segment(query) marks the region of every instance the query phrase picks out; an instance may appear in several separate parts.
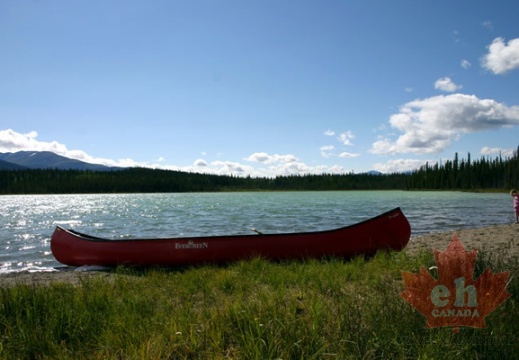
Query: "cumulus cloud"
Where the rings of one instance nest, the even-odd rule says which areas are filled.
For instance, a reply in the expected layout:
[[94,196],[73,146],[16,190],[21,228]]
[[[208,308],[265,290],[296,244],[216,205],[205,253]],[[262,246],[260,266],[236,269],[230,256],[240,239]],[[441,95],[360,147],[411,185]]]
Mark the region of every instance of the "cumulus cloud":
[[328,158],[332,156],[333,154],[330,152],[334,150],[334,146],[333,145],[330,145],[326,146],[322,146],[320,149],[322,158]]
[[[412,171],[418,169],[427,162],[426,160],[410,159],[397,159],[393,160],[390,160],[384,163],[377,163],[373,165],[373,169],[384,173],[388,173],[403,172]],[[428,161],[431,164],[437,163],[434,161]]]
[[463,59],[460,64],[462,68],[467,69],[471,67],[472,65],[468,60],[464,59]]
[[483,24],[483,26],[489,30],[493,30],[493,25],[491,21],[484,21]]
[[454,30],[451,32],[451,36],[454,41],[455,42],[457,43],[461,41],[460,36],[460,34],[458,30]]
[[210,163],[213,168],[213,172],[217,174],[233,174],[238,173],[236,174],[250,173],[253,169],[236,162],[226,161],[215,161]]
[[[51,142],[39,141],[37,133],[33,131],[25,134],[20,133],[10,130],[0,130],[0,152],[15,152],[24,150],[31,151],[51,151],[67,157],[93,163],[111,166],[132,167],[141,167],[210,174],[261,177],[273,177],[281,175],[324,174],[341,174],[349,172],[343,166],[335,164],[331,165],[309,165],[290,154],[270,154],[266,152],[257,152],[244,159],[257,164],[244,164],[232,161],[217,161],[209,162],[202,158],[197,159],[187,166],[165,164],[162,157],[152,163],[144,162],[137,162],[129,158],[116,160],[95,158],[80,150],[69,150],[66,146],[55,141]],[[360,155],[345,152],[338,155],[331,154],[342,158],[352,158]],[[330,152],[334,150],[333,145],[321,147],[321,151]]]
[[69,152],[65,146],[54,141],[52,142],[43,142],[37,140],[38,133],[35,130],[25,134],[18,133],[10,129],[5,130],[0,130],[0,152],[15,152],[24,150],[27,151],[51,151],[62,155]]
[[491,71],[495,74],[504,74],[509,71],[519,68],[519,38],[511,39],[507,45],[502,37],[497,37],[488,47],[488,53],[483,57],[482,62],[483,69],[484,68]]
[[271,157],[268,153],[262,152],[259,152],[252,154],[247,158],[245,160],[253,162],[267,163],[271,158]]
[[[247,161],[260,163],[263,167],[251,170],[250,174],[254,176],[264,176],[273,177],[279,175],[315,174],[320,174],[324,172],[330,173],[330,168],[324,165],[310,166],[301,161],[291,154],[282,155],[276,154],[272,155],[265,152],[257,152],[244,159]],[[329,151],[333,150],[333,146],[326,146],[320,149],[325,153],[324,157],[333,155]]]
[[313,173],[313,170],[309,166],[302,162],[297,161],[299,162],[293,162],[281,165],[270,169],[276,174],[285,175],[289,175],[306,174]]
[[279,162],[286,163],[296,162],[297,158],[293,155],[289,154],[285,155],[277,155],[279,154],[269,155],[268,153],[262,152],[258,152],[251,155],[245,159],[245,160],[253,162],[257,162],[261,163],[268,164]]
[[343,158],[355,158],[361,155],[357,153],[355,153],[343,152],[339,154],[338,157]]
[[92,157],[83,151],[79,150],[69,150],[66,146],[55,141],[50,142],[40,141],[37,139],[38,133],[34,131],[24,134],[15,132],[11,129],[0,130],[0,152],[34,151],[49,151],[70,158],[86,162],[110,166],[119,166],[124,167],[139,166],[136,162],[131,159],[121,159],[117,161],[101,158]]
[[395,140],[388,138],[381,138],[373,144],[370,152],[374,154],[423,153],[437,153],[443,150],[463,134],[515,125],[519,125],[519,106],[508,107],[491,99],[480,99],[473,95],[457,94],[445,95],[412,101],[401,107],[400,112],[390,117],[390,123],[393,128],[399,130],[402,134]]
[[448,77],[438,79],[435,83],[435,89],[438,89],[447,92],[453,92],[461,88],[462,86],[456,84]]
[[208,165],[207,161],[203,159],[198,159],[194,161],[194,166],[197,167],[207,167]]
[[328,146],[323,146],[320,148],[321,156],[324,158],[336,157],[343,158],[355,158],[359,156],[360,156],[360,154],[347,152],[343,152],[338,154],[338,155],[332,151],[336,148],[332,145],[326,145]]
[[319,165],[311,166],[301,161],[297,160],[287,162],[281,161],[265,163],[259,163],[259,166],[253,166],[230,161],[214,161],[206,164],[208,166],[195,166],[195,164],[190,166],[168,166],[158,165],[145,167],[153,167],[163,169],[191,172],[201,172],[205,174],[227,175],[261,177],[267,177],[272,178],[278,176],[285,175],[324,174],[322,173],[333,174],[343,174],[347,172],[345,168],[339,165]]
[[[280,175],[292,175],[315,174],[321,174],[325,173],[332,174],[342,174],[348,172],[345,168],[339,165],[309,165],[290,154],[286,155],[278,155],[280,154],[271,155],[265,152],[259,152],[251,155],[244,160],[260,163],[260,167],[251,170],[250,174],[253,176],[261,176],[274,177]],[[336,148],[333,145],[320,147],[322,157],[326,157],[337,156],[331,152]],[[351,154],[353,158],[357,155]]]
[[[345,145],[353,145],[351,141],[355,139],[355,135],[350,131],[347,131],[342,133],[337,136],[337,140],[344,144]],[[325,131],[324,135],[329,136],[335,136],[336,132],[332,130],[328,130],[326,131]]]
[[352,145],[351,140],[353,140],[355,138],[354,134],[350,131],[346,131],[348,132],[341,133],[338,138],[344,145]]
[[505,157],[509,157],[513,156],[514,149],[506,149],[494,147],[495,148],[487,147],[483,147],[480,151],[482,155],[501,155]]

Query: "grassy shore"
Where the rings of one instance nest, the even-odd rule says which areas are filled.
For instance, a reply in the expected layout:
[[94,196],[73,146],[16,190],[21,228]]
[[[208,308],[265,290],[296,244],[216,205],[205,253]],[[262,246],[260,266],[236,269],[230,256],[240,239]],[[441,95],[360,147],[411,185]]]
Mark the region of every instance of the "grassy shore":
[[78,283],[50,283],[46,285],[19,284],[0,288],[0,358],[7,359],[263,359],[444,359],[462,357],[466,359],[508,359],[519,353],[519,280],[519,261],[516,256],[500,262],[484,253],[478,253],[475,278],[489,265],[494,272],[511,271],[511,277],[507,289],[513,296],[486,318],[487,329],[460,328],[459,334],[454,334],[451,328],[424,329],[426,319],[399,296],[404,289],[401,270],[417,273],[422,265],[428,268],[436,264],[431,251],[411,255],[403,253],[378,254],[370,260],[359,258],[348,261],[333,259],[272,263],[257,259],[223,267],[207,266],[177,270],[158,269],[138,270],[119,268],[114,275],[81,277]]

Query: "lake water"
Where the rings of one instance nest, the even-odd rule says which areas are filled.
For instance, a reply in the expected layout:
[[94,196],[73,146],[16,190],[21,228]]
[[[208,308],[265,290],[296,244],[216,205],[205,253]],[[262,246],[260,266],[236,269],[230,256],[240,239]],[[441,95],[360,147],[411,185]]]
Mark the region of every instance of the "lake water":
[[0,272],[49,270],[62,265],[55,260],[50,250],[50,238],[56,225],[72,228],[88,234],[115,239],[142,237],[148,238],[186,236],[240,234],[251,234],[252,227],[266,233],[325,230],[352,224],[375,216],[396,207],[401,207],[410,222],[413,236],[427,233],[478,227],[513,222],[512,198],[507,194],[466,193],[458,192],[353,191],[336,191],[332,192],[271,192],[160,194],[76,195],[30,195],[0,196]]

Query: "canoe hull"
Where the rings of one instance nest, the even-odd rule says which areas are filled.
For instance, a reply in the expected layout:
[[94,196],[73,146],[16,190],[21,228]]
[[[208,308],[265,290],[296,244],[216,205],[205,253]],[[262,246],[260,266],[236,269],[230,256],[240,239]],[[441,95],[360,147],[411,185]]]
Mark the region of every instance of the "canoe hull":
[[327,256],[338,257],[350,257],[358,255],[370,255],[380,250],[401,250],[407,245],[411,232],[410,225],[399,207],[374,218],[349,226],[333,230],[299,233],[218,236],[183,238],[111,240],[86,235],[57,226],[51,238],[51,250],[56,259],[61,263],[72,266],[92,265],[113,266],[122,264],[144,266],[182,266],[209,263],[225,263],[251,258],[256,256],[272,260],[279,260],[305,258],[318,258]]

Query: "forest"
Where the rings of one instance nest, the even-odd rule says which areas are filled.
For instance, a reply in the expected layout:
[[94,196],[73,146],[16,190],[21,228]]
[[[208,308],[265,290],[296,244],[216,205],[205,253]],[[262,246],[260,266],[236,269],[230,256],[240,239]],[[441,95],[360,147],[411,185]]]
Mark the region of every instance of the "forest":
[[419,169],[411,173],[406,180],[406,189],[430,189],[473,190],[481,189],[485,190],[504,190],[519,187],[519,146],[511,157],[504,158],[500,155],[492,159],[493,158],[483,156],[473,161],[469,152],[467,158],[459,159],[457,152],[452,160],[448,160],[443,163],[437,163],[431,166],[427,163]]
[[512,156],[504,158],[500,156],[493,158],[483,156],[473,161],[469,152],[466,158],[459,158],[457,152],[452,160],[438,162],[433,165],[426,164],[413,172],[384,174],[363,173],[277,176],[273,178],[205,174],[142,168],[131,168],[115,171],[68,170],[46,169],[22,170],[0,170],[0,194],[68,194],[91,193],[142,193],[248,191],[373,190],[455,190],[474,191],[481,190],[504,191],[519,186],[519,147]]

